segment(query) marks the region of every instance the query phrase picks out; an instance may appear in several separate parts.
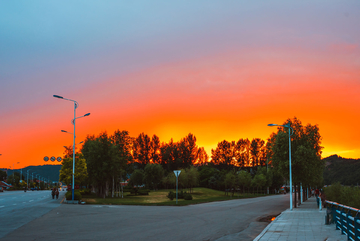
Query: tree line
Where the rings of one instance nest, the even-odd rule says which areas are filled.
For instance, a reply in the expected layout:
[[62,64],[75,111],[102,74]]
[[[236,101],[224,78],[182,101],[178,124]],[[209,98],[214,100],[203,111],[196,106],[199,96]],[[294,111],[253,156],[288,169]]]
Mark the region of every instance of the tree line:
[[[99,196],[105,196],[121,190],[120,182],[129,178],[135,184],[143,183],[152,188],[166,187],[172,185],[167,180],[174,180],[172,170],[189,170],[195,167],[197,174],[193,175],[191,184],[181,184],[188,187],[199,185],[219,189],[226,189],[241,188],[239,176],[247,172],[253,180],[251,186],[260,188],[266,185],[277,189],[289,179],[289,154],[288,129],[283,127],[278,127],[276,132],[272,133],[266,142],[259,138],[230,141],[224,140],[218,143],[216,148],[211,150],[211,156],[210,160],[204,148],[197,145],[195,136],[190,133],[179,141],[161,142],[158,136],[154,135],[151,137],[144,133],[132,138],[127,131],[116,130],[111,136],[104,132],[96,136],[91,135],[87,137],[80,152],[76,154],[76,164],[75,181],[89,184],[96,190]],[[284,125],[289,123],[294,130],[291,136],[291,147],[293,183],[297,186],[301,183],[304,187],[321,185],[324,164],[321,159],[321,138],[318,126],[309,124],[303,126],[300,120],[296,118],[285,120]],[[72,160],[72,151],[69,146],[65,152],[63,165]],[[60,175],[62,180],[70,176],[63,169]],[[266,174],[262,167],[266,167]]]

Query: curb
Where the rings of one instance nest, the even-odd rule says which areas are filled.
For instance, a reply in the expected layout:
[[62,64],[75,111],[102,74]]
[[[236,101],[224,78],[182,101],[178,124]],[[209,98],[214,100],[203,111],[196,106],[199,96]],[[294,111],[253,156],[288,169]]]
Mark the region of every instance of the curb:
[[275,220],[271,222],[271,223],[267,225],[265,229],[252,241],[259,241],[262,237],[272,225],[272,224],[276,222],[279,217],[281,217],[284,212],[286,212],[286,210],[284,211],[279,215],[275,218]]

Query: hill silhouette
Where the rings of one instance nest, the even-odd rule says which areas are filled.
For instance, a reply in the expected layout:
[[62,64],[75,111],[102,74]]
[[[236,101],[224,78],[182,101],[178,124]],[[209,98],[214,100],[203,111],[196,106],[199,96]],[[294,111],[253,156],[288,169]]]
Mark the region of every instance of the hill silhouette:
[[344,158],[337,155],[333,155],[323,159],[325,160],[324,181],[325,185],[330,185],[334,183],[339,182],[343,185],[360,185],[360,159],[352,159]]
[[[58,182],[59,180],[59,173],[61,169],[62,165],[43,165],[41,166],[29,166],[25,168],[22,169],[22,173],[26,180],[27,178],[27,170],[31,170],[29,172],[29,179],[31,175],[31,173],[38,174],[42,177],[43,177],[50,180],[50,182]],[[10,175],[13,173],[13,170],[11,169],[2,169],[3,171],[7,171],[7,174]],[[20,173],[21,171],[21,169],[14,169],[14,172],[16,172]]]

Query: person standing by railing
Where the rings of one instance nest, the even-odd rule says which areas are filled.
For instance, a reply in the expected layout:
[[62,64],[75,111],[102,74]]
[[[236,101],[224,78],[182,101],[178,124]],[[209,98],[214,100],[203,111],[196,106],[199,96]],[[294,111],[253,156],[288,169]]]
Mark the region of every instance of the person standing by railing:
[[326,201],[325,203],[326,197],[325,193],[323,189],[320,190],[320,196],[322,208],[323,206],[325,209],[326,205]]
[[319,189],[316,189],[315,191],[315,195],[317,202],[317,206],[319,207],[320,200],[319,199],[319,193],[320,195]]

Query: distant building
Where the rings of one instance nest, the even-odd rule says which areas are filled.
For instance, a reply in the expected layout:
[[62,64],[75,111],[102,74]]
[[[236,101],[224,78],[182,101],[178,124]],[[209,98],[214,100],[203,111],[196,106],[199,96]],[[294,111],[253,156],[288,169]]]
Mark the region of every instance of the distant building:
[[1,190],[10,188],[13,186],[9,184],[4,181],[0,181],[0,188],[1,188],[3,189]]

